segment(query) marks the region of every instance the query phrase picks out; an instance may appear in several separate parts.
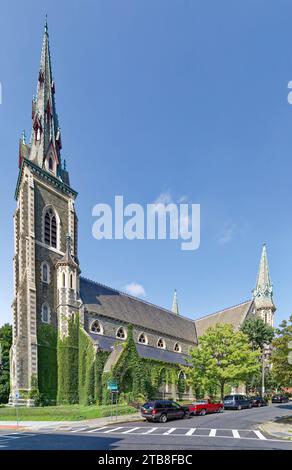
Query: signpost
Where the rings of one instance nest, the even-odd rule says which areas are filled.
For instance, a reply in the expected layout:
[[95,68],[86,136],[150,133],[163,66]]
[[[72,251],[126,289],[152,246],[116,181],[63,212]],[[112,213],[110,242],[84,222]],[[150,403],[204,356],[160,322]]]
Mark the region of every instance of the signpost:
[[117,382],[112,381],[108,381],[107,386],[108,390],[110,391],[111,397],[111,421],[113,418],[113,411],[114,401],[114,397],[115,395],[116,414],[116,419],[117,421],[118,411],[118,395],[119,389],[118,391],[118,386]]

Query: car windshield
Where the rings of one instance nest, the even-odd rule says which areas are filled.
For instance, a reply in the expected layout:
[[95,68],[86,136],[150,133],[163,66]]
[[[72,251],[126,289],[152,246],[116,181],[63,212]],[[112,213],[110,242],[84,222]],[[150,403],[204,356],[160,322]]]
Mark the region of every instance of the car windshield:
[[200,404],[205,404],[209,402],[206,400],[196,400],[198,401],[191,403],[195,405]]
[[232,395],[228,395],[230,396],[226,396],[225,395],[224,400],[233,400],[234,398],[234,396]]

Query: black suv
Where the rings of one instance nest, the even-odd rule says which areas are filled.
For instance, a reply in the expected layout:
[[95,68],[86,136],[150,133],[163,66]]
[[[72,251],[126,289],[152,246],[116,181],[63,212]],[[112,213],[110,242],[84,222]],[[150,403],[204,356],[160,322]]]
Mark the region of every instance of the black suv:
[[235,409],[240,410],[244,408],[251,408],[252,406],[252,400],[244,395],[234,394],[236,395],[229,395],[224,397],[224,409]]
[[188,406],[182,406],[177,403],[173,401],[165,400],[156,400],[145,403],[141,408],[141,413],[142,417],[149,421],[165,423],[170,419],[184,418],[188,418],[190,415]]

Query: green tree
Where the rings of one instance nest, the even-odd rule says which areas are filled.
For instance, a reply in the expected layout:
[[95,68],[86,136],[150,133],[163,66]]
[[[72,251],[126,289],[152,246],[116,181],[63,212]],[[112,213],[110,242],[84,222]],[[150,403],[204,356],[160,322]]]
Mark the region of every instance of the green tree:
[[287,322],[285,319],[276,330],[276,336],[272,344],[273,346],[273,350],[271,359],[272,365],[272,373],[275,380],[279,386],[286,387],[292,387],[292,314]]
[[12,343],[12,327],[8,324],[4,324],[0,329],[0,403],[7,403],[9,398],[10,388],[10,373],[9,354]]
[[268,368],[263,369],[264,352],[264,348],[266,344],[271,344],[274,337],[275,331],[273,327],[265,323],[262,318],[256,316],[252,316],[244,322],[240,329],[248,336],[250,344],[253,350],[261,350],[261,363],[262,365],[261,370],[247,378],[246,385],[246,389],[250,391],[256,389],[260,394],[264,383],[266,389],[271,389],[273,382],[271,375]]
[[226,385],[235,385],[246,380],[247,377],[259,370],[259,360],[260,352],[257,350],[253,351],[250,346],[248,336],[241,331],[235,332],[232,325],[226,324],[216,324],[215,326],[208,329],[204,335],[200,338],[199,347],[191,351],[191,363],[192,367],[184,369],[189,377],[189,381],[193,387],[200,387],[205,390],[220,389],[221,400],[224,396],[224,389]]
[[257,350],[259,349],[262,351],[265,344],[271,344],[274,337],[274,328],[264,322],[261,318],[256,316],[252,316],[244,322],[241,327],[241,331],[247,335],[253,350]]

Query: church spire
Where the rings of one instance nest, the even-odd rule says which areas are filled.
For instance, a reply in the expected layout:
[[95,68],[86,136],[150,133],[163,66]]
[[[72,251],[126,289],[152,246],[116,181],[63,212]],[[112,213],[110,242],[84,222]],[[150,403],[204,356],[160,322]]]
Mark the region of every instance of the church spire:
[[270,277],[268,261],[266,244],[264,243],[263,245],[260,262],[258,274],[256,283],[256,287],[253,291],[253,296],[257,313],[268,323],[273,324],[273,315],[276,309],[273,299],[273,288]]
[[174,293],[174,294],[172,306],[172,312],[178,315],[179,315],[179,309],[177,297],[177,292],[175,288]]
[[47,17],[45,22],[41,55],[40,67],[38,76],[37,93],[33,100],[32,107],[32,127],[31,142],[30,159],[37,165],[53,174],[55,176],[63,179],[61,163],[61,157],[60,153],[62,145],[61,142],[61,135],[55,103],[55,84],[53,80],[50,50]]

